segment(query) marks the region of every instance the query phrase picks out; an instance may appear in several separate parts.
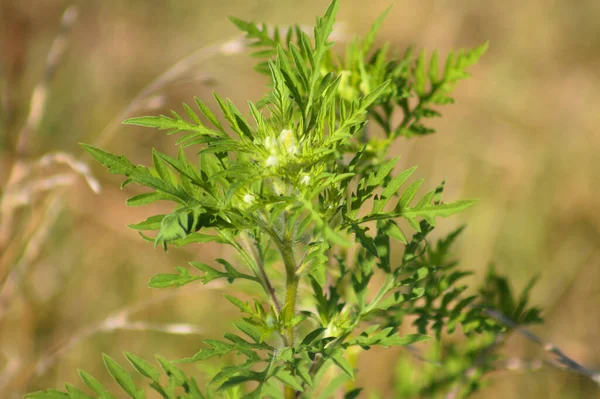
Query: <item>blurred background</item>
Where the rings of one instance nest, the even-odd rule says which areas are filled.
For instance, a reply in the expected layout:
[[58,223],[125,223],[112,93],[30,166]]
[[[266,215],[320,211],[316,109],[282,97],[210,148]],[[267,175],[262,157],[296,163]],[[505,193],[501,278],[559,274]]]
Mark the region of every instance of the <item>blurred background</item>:
[[[120,178],[110,174],[82,155],[78,142],[92,143],[141,163],[150,163],[152,146],[173,155],[175,139],[157,131],[119,125],[125,117],[163,113],[198,96],[212,105],[212,90],[239,104],[262,97],[266,80],[251,69],[254,63],[243,47],[236,46],[237,30],[225,17],[229,16],[281,25],[310,23],[327,8],[327,0],[290,1],[136,0],[70,1],[61,0],[0,0],[0,186],[5,197],[15,165],[21,158],[32,162],[50,153],[43,161],[27,169],[22,181],[12,175],[14,189],[39,180],[48,184],[27,191],[24,199],[12,208],[11,232],[0,246],[0,275],[8,280],[0,299],[0,393],[9,399],[40,388],[61,388],[65,380],[80,386],[75,370],[82,368],[112,385],[102,365],[101,351],[121,360],[124,349],[150,360],[154,353],[169,358],[189,356],[198,350],[203,339],[221,337],[238,313],[221,298],[227,286],[191,284],[182,289],[158,291],[147,288],[148,278],[191,260],[206,261],[220,255],[221,249],[211,245],[172,251],[167,255],[143,241],[126,226],[170,207],[126,208],[124,199],[138,192],[134,186],[120,192]],[[472,281],[479,281],[492,260],[499,272],[509,275],[518,291],[532,276],[540,276],[531,298],[534,305],[543,307],[546,323],[532,329],[588,368],[600,370],[600,197],[597,192],[600,183],[600,2],[596,0],[412,1],[342,0],[339,16],[339,38],[365,33],[376,18],[393,3],[378,40],[389,41],[402,53],[408,45],[446,53],[452,49],[473,47],[489,40],[490,50],[472,71],[473,78],[460,83],[455,93],[456,104],[442,109],[443,118],[436,121],[437,134],[396,143],[392,152],[402,156],[400,168],[419,164],[418,174],[431,188],[446,178],[446,199],[480,198],[478,205],[464,214],[440,222],[440,234],[467,222],[468,226],[455,251],[463,268],[477,271]],[[490,375],[490,384],[476,398],[599,398],[597,386],[574,374],[547,367],[534,371],[503,371]],[[401,351],[388,350],[364,357],[359,364],[359,386],[365,386],[362,398],[377,393],[384,398],[394,398],[394,370]],[[71,5],[79,6],[72,27],[54,75],[44,80],[46,58],[60,29],[63,12]],[[41,118],[20,142],[19,133],[27,123],[33,89],[45,80],[47,99]],[[543,349],[515,335],[505,349],[510,356],[522,359],[543,359]],[[93,175],[99,180],[103,192],[95,195]],[[90,164],[92,176],[83,170],[79,160]],[[188,56],[167,75],[163,73]]]

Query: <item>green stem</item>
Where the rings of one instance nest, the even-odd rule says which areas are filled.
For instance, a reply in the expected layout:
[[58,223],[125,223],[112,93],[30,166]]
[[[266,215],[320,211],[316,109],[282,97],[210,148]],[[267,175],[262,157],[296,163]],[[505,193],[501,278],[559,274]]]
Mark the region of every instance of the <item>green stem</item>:
[[[298,290],[299,278],[296,273],[297,266],[294,256],[294,252],[291,240],[286,239],[281,248],[281,253],[285,268],[286,274],[286,288],[285,301],[281,316],[285,330],[284,336],[286,345],[289,347],[294,347],[294,330],[293,321],[295,314],[295,310]],[[285,386],[284,391],[284,395],[285,399],[292,399],[296,398],[296,391],[289,386]]]
[[277,311],[277,312],[281,312],[282,309],[273,287],[267,275],[264,267],[264,263],[261,256],[258,252],[255,246],[255,243],[252,243],[249,238],[247,233],[243,235],[243,238],[247,248],[254,258],[255,263],[258,268],[258,273],[257,278],[270,298]]
[[292,324],[293,319],[295,315],[295,306],[297,297],[297,293],[299,280],[295,275],[292,276],[287,275],[286,284],[286,290],[285,303],[283,311],[283,319],[286,331],[285,333],[287,344],[291,348],[294,344],[294,328]]

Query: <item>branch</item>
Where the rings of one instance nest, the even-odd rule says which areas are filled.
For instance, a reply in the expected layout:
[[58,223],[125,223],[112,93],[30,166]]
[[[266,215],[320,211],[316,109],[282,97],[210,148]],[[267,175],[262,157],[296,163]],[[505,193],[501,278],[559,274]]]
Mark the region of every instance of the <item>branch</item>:
[[494,309],[485,308],[484,311],[490,317],[519,333],[529,340],[539,345],[547,352],[551,354],[554,358],[554,362],[550,363],[558,368],[569,370],[589,378],[593,381],[600,385],[600,372],[590,370],[581,365],[567,355],[557,346],[540,338],[528,329],[520,326],[504,315]]
[[250,242],[247,232],[243,235],[243,239],[246,246],[251,253],[258,267],[259,275],[258,277],[260,281],[262,281],[265,286],[265,290],[269,296],[278,313],[281,313],[281,305],[277,297],[274,289],[266,273],[264,265],[263,259],[258,252],[256,246],[258,244],[254,238],[254,242]]

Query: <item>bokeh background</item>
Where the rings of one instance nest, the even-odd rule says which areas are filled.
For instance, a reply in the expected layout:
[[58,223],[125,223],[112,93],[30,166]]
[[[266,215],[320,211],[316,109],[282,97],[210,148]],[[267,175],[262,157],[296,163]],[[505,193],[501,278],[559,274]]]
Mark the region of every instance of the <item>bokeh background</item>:
[[[561,347],[569,355],[590,369],[600,369],[600,194],[600,2],[596,0],[411,1],[343,0],[339,15],[341,38],[366,32],[375,17],[394,4],[378,37],[402,52],[408,45],[447,53],[450,49],[474,47],[489,39],[491,47],[469,79],[457,86],[455,105],[444,108],[435,135],[396,143],[394,153],[402,155],[401,168],[419,164],[418,174],[432,187],[446,178],[446,199],[480,198],[478,205],[468,212],[440,222],[441,233],[466,222],[469,226],[458,243],[456,254],[464,268],[477,271],[473,283],[481,279],[490,261],[520,289],[532,276],[540,276],[532,295],[533,304],[543,307],[546,324],[533,328],[537,334]],[[246,0],[110,0],[94,1],[36,0],[0,0],[0,87],[2,98],[0,121],[0,187],[6,185],[15,156],[16,137],[27,116],[32,90],[43,74],[46,55],[58,31],[62,13],[69,5],[78,4],[79,17],[73,27],[68,46],[51,83],[44,116],[27,144],[30,160],[58,151],[80,156],[79,142],[93,143],[142,163],[149,163],[152,146],[168,153],[175,153],[174,140],[157,131],[123,126],[118,123],[126,117],[164,112],[198,96],[210,104],[213,90],[239,104],[261,97],[266,79],[252,71],[253,61],[246,52],[219,46],[239,34],[226,16],[285,25],[293,23],[310,24],[328,6],[325,0],[290,1]],[[204,246],[164,253],[156,251],[125,226],[168,207],[126,208],[123,201],[137,189],[119,190],[120,179],[107,172],[85,157],[103,188],[101,196],[93,193],[82,178],[53,194],[34,198],[32,206],[19,208],[11,244],[14,257],[2,267],[19,259],[20,273],[0,304],[0,397],[16,397],[39,388],[60,387],[66,381],[78,384],[76,370],[82,368],[112,384],[102,365],[101,351],[121,360],[124,349],[149,359],[156,352],[167,358],[189,356],[197,351],[203,338],[221,336],[237,314],[221,297],[228,287],[191,285],[181,290],[158,291],[147,288],[148,278],[191,260],[209,260],[221,254],[220,247]],[[600,398],[596,385],[576,375],[548,367],[533,371],[496,372],[478,398]],[[366,387],[363,397],[375,392],[384,398],[393,398],[395,364],[402,351],[389,350],[364,358],[359,364],[359,385]],[[544,359],[541,348],[516,335],[505,349],[511,356],[523,359]],[[195,53],[178,72],[159,82],[155,91],[139,96],[150,83],[179,61]],[[51,220],[45,235],[34,236],[45,217]],[[24,245],[33,237],[39,238],[35,245]],[[60,164],[51,173],[68,170]]]

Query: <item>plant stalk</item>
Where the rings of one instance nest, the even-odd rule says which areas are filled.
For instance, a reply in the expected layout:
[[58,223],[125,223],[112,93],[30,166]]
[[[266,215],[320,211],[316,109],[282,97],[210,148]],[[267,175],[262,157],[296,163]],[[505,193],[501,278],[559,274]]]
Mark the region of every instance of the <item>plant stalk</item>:
[[[285,330],[284,336],[286,345],[289,347],[294,347],[294,330],[293,321],[295,314],[295,309],[297,297],[299,278],[296,274],[296,269],[297,267],[294,256],[294,252],[291,240],[286,240],[282,248],[281,252],[286,272],[286,288],[285,301],[281,316]],[[284,395],[285,399],[292,399],[296,398],[296,392],[293,388],[286,385],[284,389]]]

